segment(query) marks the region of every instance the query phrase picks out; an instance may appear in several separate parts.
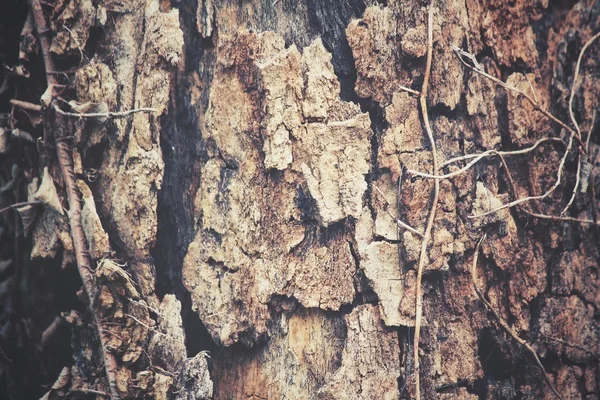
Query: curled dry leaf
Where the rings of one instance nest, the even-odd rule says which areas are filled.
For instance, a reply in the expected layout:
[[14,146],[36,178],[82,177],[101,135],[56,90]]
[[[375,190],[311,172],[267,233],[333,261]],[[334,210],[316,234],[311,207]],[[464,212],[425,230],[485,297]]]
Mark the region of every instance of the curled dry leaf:
[[[58,212],[59,214],[64,215],[64,212],[58,196],[54,182],[48,171],[48,167],[45,167],[41,183],[38,187],[39,178],[34,178],[28,186],[28,201],[31,202],[38,201],[45,205],[50,207]],[[16,208],[20,215],[23,224],[24,234],[27,237],[33,226],[36,218],[41,210],[37,204],[29,204]]]
[[33,196],[31,200],[36,200],[40,201],[44,204],[52,208],[62,215],[65,215],[59,198],[56,189],[54,182],[48,171],[48,167],[45,167],[43,174],[42,181],[38,189]]
[[23,224],[24,236],[27,237],[32,228],[38,213],[39,208],[35,205],[26,205],[16,208],[20,215]]

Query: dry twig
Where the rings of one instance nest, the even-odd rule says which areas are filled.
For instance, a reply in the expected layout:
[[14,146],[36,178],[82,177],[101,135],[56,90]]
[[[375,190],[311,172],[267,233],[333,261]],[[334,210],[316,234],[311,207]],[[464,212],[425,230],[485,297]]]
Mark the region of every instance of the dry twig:
[[[90,308],[99,337],[105,369],[112,399],[116,400],[120,399],[119,393],[116,382],[116,375],[118,366],[115,355],[110,352],[106,346],[108,339],[102,330],[98,320],[98,315],[95,309],[95,300],[99,291],[94,278],[91,267],[91,261],[87,247],[87,243],[81,220],[81,201],[77,187],[74,171],[72,151],[63,140],[66,135],[64,131],[66,124],[62,117],[54,119],[52,128],[56,143],[57,159],[63,178],[68,199],[69,207],[68,217],[72,236],[77,267],[87,296],[90,302]],[[29,0],[31,10],[39,37],[46,71],[55,71],[54,64],[49,51],[50,47],[49,33],[41,5],[39,0]],[[56,79],[54,74],[46,73],[48,86],[41,99],[42,105],[49,107],[54,96],[54,87],[56,87]]]
[[[553,220],[563,221],[574,222],[582,224],[587,224],[598,225],[597,221],[585,219],[580,219],[571,217],[561,216],[556,216],[544,214],[536,213],[529,210],[523,205],[516,206],[518,209],[535,218]],[[515,199],[517,199],[518,195],[514,181],[511,173],[506,161],[502,155],[499,155],[508,179],[511,190]]]
[[594,41],[600,37],[600,32],[598,32],[587,41],[582,48],[578,57],[570,93],[569,104],[569,114],[572,122],[576,129],[578,137],[581,137],[581,134],[579,126],[574,116],[573,109],[573,102],[575,93],[577,89],[577,82],[582,59],[586,50]]
[[128,116],[135,113],[142,112],[157,112],[157,110],[153,108],[140,108],[119,112],[93,113],[80,113],[66,112],[61,109],[56,105],[52,106],[56,112],[64,116],[82,118],[120,118]]
[[566,149],[564,154],[559,165],[557,173],[557,178],[555,182],[544,194],[536,196],[530,196],[522,198],[518,198],[511,202],[503,205],[481,214],[468,216],[468,218],[479,218],[495,213],[504,209],[510,208],[529,201],[536,200],[542,200],[546,198],[552,194],[559,186],[562,180],[562,176],[567,157],[572,146],[574,137],[575,136],[571,135]]
[[506,323],[489,301],[487,301],[477,286],[477,270],[476,272],[478,258],[481,245],[487,236],[484,234],[477,244],[471,269],[471,276],[474,289],[479,298],[494,315],[500,325],[513,339],[527,350],[532,356],[543,373],[545,380],[555,395],[562,400],[562,398],[551,382],[546,371],[537,354],[530,344],[526,341],[519,337],[517,333]]
[[[486,157],[497,156],[495,155],[502,156],[519,155],[526,154],[533,151],[540,145],[545,142],[552,141],[563,143],[562,139],[558,138],[542,138],[535,142],[532,146],[522,149],[518,150],[506,151],[488,150],[482,153],[476,154],[467,154],[463,156],[455,157],[446,161],[440,165],[440,168],[444,168],[444,167],[457,162],[475,158],[480,159]],[[437,177],[436,177],[436,179],[442,179]]]
[[[151,108],[140,108],[117,112],[95,113],[80,113],[63,111],[58,105],[52,104],[51,106],[58,114],[69,117],[84,118],[122,118],[138,112],[157,112],[158,110]],[[15,99],[11,99],[10,102],[11,106],[22,109],[26,111],[37,112],[39,113],[43,111],[43,107],[39,105]]]
[[419,231],[407,224],[402,221],[391,213],[389,210],[390,203],[389,203],[380,189],[376,186],[374,186],[374,187],[377,192],[382,198],[385,203],[385,205],[384,209],[390,218],[395,222],[401,227],[420,237],[421,238],[423,238],[423,234],[419,232]]
[[1,209],[0,210],[0,214],[1,214],[11,209],[18,208],[23,206],[34,205],[38,205],[43,203],[40,201],[28,201],[26,202],[22,202],[13,204],[8,206]]
[[[476,63],[476,57],[472,54],[465,51],[453,45],[451,45],[452,50],[456,53],[460,61],[468,68],[494,82],[498,85],[525,98],[534,108],[553,121],[568,131],[570,134],[575,136],[583,151],[585,150],[585,146],[577,132],[562,121],[546,110],[534,99],[526,93],[515,87],[507,84],[501,80],[487,73],[480,64]],[[474,64],[472,65],[466,62],[464,58],[468,59]]]
[[[49,36],[51,32],[48,28],[41,5],[39,0],[29,0],[29,3],[35,26],[38,35],[45,67],[46,71],[56,71],[50,52],[51,42]],[[41,97],[41,101],[44,106],[49,106],[54,96],[54,89],[58,84],[58,83],[54,74],[46,74],[47,84],[47,89]]]
[[[419,345],[423,306],[423,297],[421,284],[425,260],[427,257],[427,248],[431,238],[431,233],[437,208],[439,196],[439,179],[434,180],[434,187],[433,200],[421,246],[415,286],[416,286],[416,307],[415,326],[413,354],[415,370],[415,395],[417,400],[420,400],[420,376],[419,353]],[[433,42],[433,20],[434,0],[432,0],[428,12],[428,27],[426,68],[421,93],[419,98],[422,116],[424,123],[432,149],[433,167],[433,175],[436,175],[438,171],[438,162],[436,146],[428,116],[427,101],[428,87],[431,70]]]

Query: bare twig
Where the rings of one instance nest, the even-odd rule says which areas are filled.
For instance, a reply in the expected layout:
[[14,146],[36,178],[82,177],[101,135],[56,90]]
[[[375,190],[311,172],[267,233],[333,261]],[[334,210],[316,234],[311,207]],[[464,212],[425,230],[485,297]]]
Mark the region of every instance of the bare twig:
[[577,89],[577,82],[582,59],[587,48],[600,36],[600,32],[598,32],[587,41],[580,52],[576,65],[575,71],[571,88],[569,102],[569,114],[572,122],[576,129],[578,137],[581,137],[581,134],[579,126],[574,116],[573,109],[573,102],[575,93]]
[[26,111],[35,112],[41,113],[43,110],[42,106],[35,104],[19,100],[13,99],[12,98],[9,102],[11,106],[22,109]]
[[[578,136],[581,137],[581,133],[578,122],[576,121],[573,110],[573,104],[575,93],[578,87],[578,80],[581,63],[585,52],[590,45],[600,36],[600,32],[590,38],[585,44],[579,54],[571,87],[569,102],[569,113],[572,124],[575,126]],[[579,154],[576,176],[576,181],[571,198],[561,214],[561,216],[566,213],[574,201],[579,187],[581,172],[581,166],[582,158]],[[585,151],[589,151],[589,139],[591,135],[588,135],[585,145]]]
[[18,208],[23,206],[34,205],[38,205],[43,203],[39,201],[28,201],[26,202],[22,202],[13,204],[1,209],[0,210],[0,214],[1,214],[11,209]]
[[417,91],[402,85],[398,85],[398,88],[404,91],[414,95],[416,96],[420,96],[420,93]]
[[474,289],[480,300],[484,303],[488,310],[492,312],[496,318],[497,321],[500,325],[513,339],[527,350],[532,356],[543,373],[545,380],[555,395],[562,400],[562,398],[551,382],[546,371],[537,354],[528,342],[522,339],[503,319],[489,301],[487,301],[477,286],[477,264],[480,248],[482,243],[485,239],[486,235],[484,234],[477,244],[471,269],[471,276]]
[[506,204],[481,214],[468,216],[468,218],[479,218],[495,213],[504,209],[510,208],[529,201],[536,200],[543,200],[549,196],[557,189],[561,182],[565,163],[570,150],[572,146],[573,142],[574,135],[570,135],[568,145],[559,165],[557,173],[557,178],[553,186],[548,189],[544,194],[536,196],[530,196],[522,198],[518,198],[510,203]]
[[[51,71],[55,71],[56,69],[50,53],[51,42],[49,37],[50,31],[47,25],[40,2],[39,0],[28,0],[35,25],[39,38],[45,69]],[[46,74],[47,84],[47,89],[41,97],[41,102],[45,107],[49,106],[54,95],[54,88],[58,83],[55,76],[52,74]]]
[[151,108],[140,108],[119,112],[95,113],[80,113],[66,112],[61,109],[56,105],[52,106],[56,112],[64,116],[82,118],[120,118],[128,116],[135,113],[142,112],[157,112],[158,110]]
[[421,238],[423,238],[423,234],[421,233],[417,230],[409,225],[405,223],[395,216],[389,211],[389,208],[390,204],[385,197],[385,196],[377,186],[373,186],[377,192],[382,198],[383,200],[386,204],[384,209],[390,218],[395,222],[401,227],[420,237]]
[[597,112],[594,110],[590,127],[588,134],[585,145],[586,145],[586,153],[589,152],[589,146],[590,140],[595,123],[596,117]]
[[440,165],[440,168],[443,168],[449,165],[460,161],[464,161],[475,158],[497,156],[495,155],[502,156],[519,155],[526,154],[534,150],[543,143],[550,141],[559,142],[564,144],[563,140],[559,138],[542,138],[535,142],[532,146],[519,150],[505,151],[489,150],[482,153],[476,154],[468,154],[461,156],[455,157],[446,161]]
[[576,176],[576,180],[572,193],[572,195],[569,201],[563,210],[560,215],[562,216],[566,214],[566,213],[573,203],[576,197],[579,188],[581,175],[582,155],[581,157],[581,153],[578,157],[577,164]]
[[[437,208],[439,196],[439,179],[434,180],[434,187],[433,200],[421,246],[415,286],[416,288],[416,307],[415,326],[413,354],[415,370],[415,392],[416,400],[420,400],[420,375],[419,352],[419,345],[423,306],[423,297],[421,284],[423,271],[429,242]],[[427,101],[428,87],[431,70],[433,42],[433,20],[434,0],[432,0],[428,12],[427,58],[423,84],[419,98],[422,116],[424,123],[432,149],[431,148],[433,163],[433,175],[437,175],[438,169],[438,162],[436,146],[428,116]]]
[[[527,209],[525,205],[520,205],[516,208],[535,218],[552,220],[574,222],[582,224],[587,224],[598,225],[597,221],[593,220],[573,218],[574,217],[560,216],[556,216],[538,213],[533,212]],[[511,190],[515,199],[517,199],[518,195],[514,181],[511,173],[506,161],[502,155],[499,155],[508,179]]]
[[453,45],[451,45],[452,50],[456,53],[459,59],[466,67],[479,74],[489,79],[502,87],[519,95],[524,97],[534,108],[553,121],[568,131],[572,135],[574,135],[583,151],[585,151],[585,146],[581,139],[581,138],[577,131],[567,125],[548,111],[542,108],[540,104],[534,100],[531,96],[519,89],[513,86],[507,84],[501,80],[489,74],[479,65],[479,67],[474,66],[465,61],[464,57],[474,62],[475,56]]
[[[157,112],[158,110],[151,108],[140,108],[117,112],[95,113],[77,113],[64,111],[57,105],[53,103],[52,107],[58,114],[69,117],[84,118],[122,118],[138,112]],[[11,99],[10,104],[15,107],[28,111],[35,112],[43,112],[43,107],[39,105],[15,99]]]
[[[103,357],[112,399],[116,400],[120,399],[119,393],[116,384],[116,375],[118,367],[115,356],[108,350],[106,344],[108,340],[101,328],[95,308],[94,300],[96,299],[98,291],[92,271],[91,266],[91,260],[87,251],[87,243],[82,225],[81,216],[81,202],[77,188],[74,172],[72,153],[65,141],[59,140],[61,136],[56,136],[57,141],[56,146],[58,161],[66,188],[69,206],[69,210],[68,214],[78,270],[82,280],[84,289],[90,302],[90,308],[99,334]],[[60,128],[66,124],[59,119],[55,123],[55,127]]]
[[[72,151],[63,140],[66,135],[64,131],[66,124],[62,117],[57,117],[53,122],[52,128],[56,143],[57,159],[63,178],[68,199],[69,207],[68,217],[73,241],[76,262],[83,286],[90,303],[90,309],[99,336],[103,359],[111,396],[113,400],[120,399],[119,393],[116,382],[117,362],[115,355],[110,352],[107,347],[108,339],[102,331],[97,315],[95,301],[98,291],[93,274],[85,234],[83,230],[81,218],[81,204],[75,178]],[[39,0],[28,0],[39,37],[46,71],[56,71],[50,52],[50,46],[49,33],[41,5]],[[55,74],[45,73],[48,86],[41,99],[42,105],[46,107],[50,106],[54,97],[54,89],[57,85]]]
[[93,394],[101,396],[110,398],[112,396],[111,395],[105,392],[91,389],[77,388],[75,389],[71,389],[71,392],[76,392],[86,394]]
[[559,343],[565,346],[577,349],[587,354],[592,356],[594,359],[598,359],[599,355],[595,352],[589,350],[585,348],[578,345],[572,344],[562,339],[550,336],[545,335],[540,333],[540,336],[547,339],[558,342]]

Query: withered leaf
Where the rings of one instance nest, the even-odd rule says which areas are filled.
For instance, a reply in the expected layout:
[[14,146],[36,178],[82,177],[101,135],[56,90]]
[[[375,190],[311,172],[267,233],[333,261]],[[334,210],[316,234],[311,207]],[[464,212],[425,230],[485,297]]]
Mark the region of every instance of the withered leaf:
[[37,200],[59,212],[61,215],[65,215],[59,198],[56,189],[54,182],[48,171],[48,167],[45,167],[43,174],[42,181],[38,189],[33,196],[33,200]]
[[52,389],[58,390],[63,388],[69,383],[71,375],[70,370],[71,372],[70,368],[65,366],[62,370],[54,384],[53,383]]
[[23,224],[24,236],[27,237],[32,228],[38,213],[39,208],[35,205],[26,205],[16,208],[20,215]]

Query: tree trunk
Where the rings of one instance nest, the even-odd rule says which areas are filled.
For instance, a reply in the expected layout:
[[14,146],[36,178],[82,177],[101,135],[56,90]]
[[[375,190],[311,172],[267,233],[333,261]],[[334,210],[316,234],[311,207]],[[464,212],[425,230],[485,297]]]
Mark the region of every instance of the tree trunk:
[[[599,238],[596,210],[600,205],[600,141],[595,116],[600,96],[600,41],[586,44],[600,29],[600,1],[476,1],[395,2],[368,0],[216,0],[28,1],[39,5],[49,30],[45,32],[22,1],[7,9],[2,19],[5,88],[0,91],[0,112],[13,113],[0,121],[0,208],[24,201],[42,202],[2,213],[0,260],[0,391],[12,399],[47,398],[268,399],[553,399],[599,398],[600,315]],[[22,65],[29,69],[29,78],[13,72]],[[54,101],[37,107],[48,94]]]

